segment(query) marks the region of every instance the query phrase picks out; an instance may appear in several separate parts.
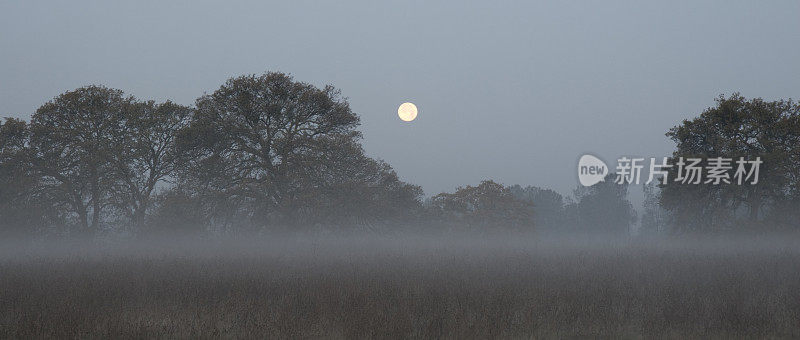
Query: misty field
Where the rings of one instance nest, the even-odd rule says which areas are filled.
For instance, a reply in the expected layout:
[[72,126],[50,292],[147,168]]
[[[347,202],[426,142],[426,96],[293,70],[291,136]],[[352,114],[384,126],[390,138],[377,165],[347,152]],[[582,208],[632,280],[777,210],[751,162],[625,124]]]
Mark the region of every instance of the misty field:
[[322,236],[257,238],[244,241],[225,240],[163,241],[143,243],[82,242],[5,246],[0,251],[0,338],[133,338],[260,337],[297,338],[502,338],[596,336],[633,338],[646,337],[682,338],[687,337],[800,337],[800,246],[796,239],[661,241],[540,240],[524,237],[457,237],[352,238]]

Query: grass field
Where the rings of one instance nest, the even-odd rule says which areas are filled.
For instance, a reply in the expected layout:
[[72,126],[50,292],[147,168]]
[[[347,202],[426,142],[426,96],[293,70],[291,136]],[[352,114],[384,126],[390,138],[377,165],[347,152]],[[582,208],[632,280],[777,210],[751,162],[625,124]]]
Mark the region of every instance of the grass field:
[[267,337],[290,338],[496,338],[592,336],[638,338],[642,337],[693,338],[765,337],[800,338],[800,246],[796,240],[724,241],[543,241],[522,237],[504,238],[292,238],[288,237],[242,241],[157,242],[144,244],[45,244],[5,247],[0,252],[0,338],[126,338]]

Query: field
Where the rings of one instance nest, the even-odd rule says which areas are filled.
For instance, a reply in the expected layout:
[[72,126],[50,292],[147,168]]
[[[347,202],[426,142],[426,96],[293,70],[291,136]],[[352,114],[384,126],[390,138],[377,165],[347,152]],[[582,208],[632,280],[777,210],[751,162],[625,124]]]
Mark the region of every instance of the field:
[[200,337],[355,338],[493,338],[598,336],[631,338],[652,337],[683,338],[800,337],[800,241],[789,239],[679,241],[543,240],[524,237],[452,237],[352,238],[322,236],[255,238],[246,241],[226,240],[161,241],[144,243],[82,242],[4,246],[0,253],[0,338],[195,338]]

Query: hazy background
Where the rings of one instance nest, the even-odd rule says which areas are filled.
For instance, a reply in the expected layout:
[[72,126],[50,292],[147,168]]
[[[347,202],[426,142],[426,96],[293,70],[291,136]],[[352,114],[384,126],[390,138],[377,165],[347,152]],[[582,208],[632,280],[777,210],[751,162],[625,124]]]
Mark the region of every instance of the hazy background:
[[[370,155],[387,160],[404,180],[424,186],[427,196],[488,178],[507,184],[547,186],[566,194],[577,185],[575,167],[578,157],[587,151],[613,162],[619,155],[666,156],[673,146],[663,133],[682,119],[696,116],[721,93],[742,92],[744,96],[771,99],[796,97],[800,90],[800,3],[792,1],[756,2],[709,1],[660,4],[581,2],[551,4],[463,2],[406,1],[389,3],[370,1],[293,1],[284,3],[230,2],[222,3],[143,1],[110,4],[102,1],[43,2],[1,1],[0,6],[0,116],[28,118],[39,105],[61,93],[86,84],[104,84],[143,98],[192,104],[195,98],[220,86],[228,77],[274,70],[292,73],[297,79],[320,85],[329,83],[339,87],[362,118],[365,147]],[[411,124],[401,122],[396,115],[396,107],[405,100],[417,103],[421,115]]]

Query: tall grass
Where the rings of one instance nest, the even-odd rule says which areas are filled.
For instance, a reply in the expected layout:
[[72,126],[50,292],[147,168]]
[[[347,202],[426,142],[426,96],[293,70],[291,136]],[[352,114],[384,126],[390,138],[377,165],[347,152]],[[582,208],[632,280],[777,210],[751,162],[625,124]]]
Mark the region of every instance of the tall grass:
[[790,241],[642,242],[548,242],[522,238],[398,239],[282,239],[218,242],[214,241],[129,245],[24,247],[0,252],[0,338],[141,338],[254,337],[303,338],[495,338],[591,336],[614,337],[722,338],[737,337],[800,337],[800,248]]

